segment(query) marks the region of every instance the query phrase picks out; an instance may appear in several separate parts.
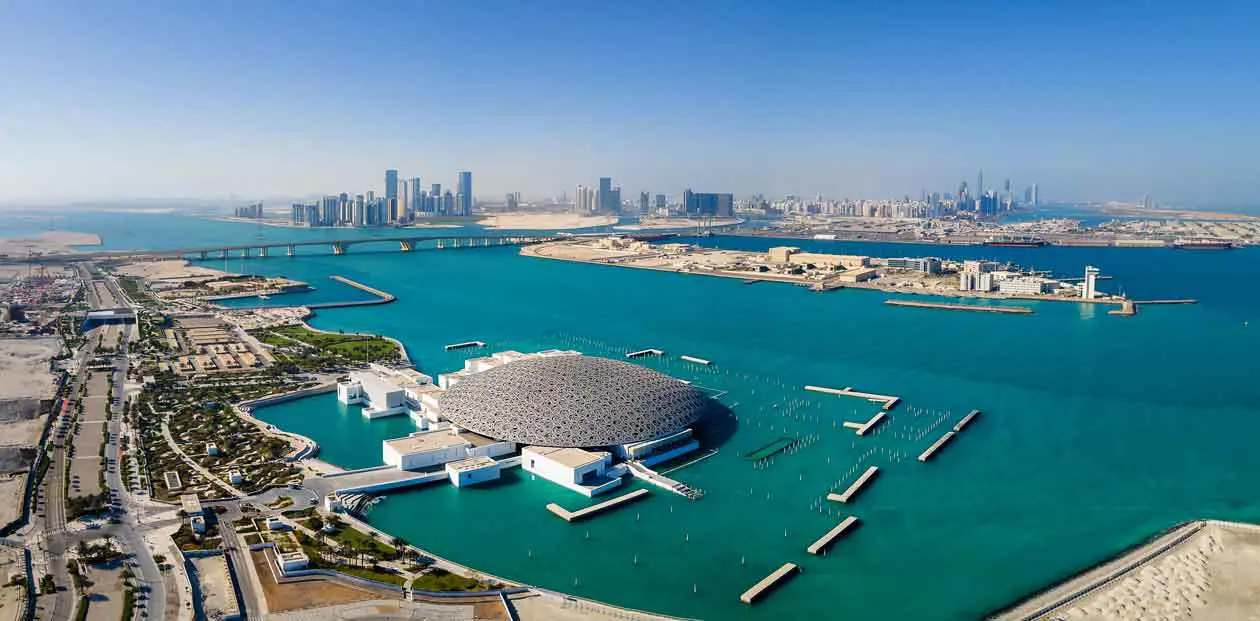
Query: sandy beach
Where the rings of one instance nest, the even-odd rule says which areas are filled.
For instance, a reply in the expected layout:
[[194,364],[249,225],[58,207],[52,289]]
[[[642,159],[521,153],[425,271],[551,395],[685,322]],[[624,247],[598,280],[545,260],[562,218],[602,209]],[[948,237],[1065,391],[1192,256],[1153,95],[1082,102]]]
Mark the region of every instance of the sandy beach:
[[1062,621],[1260,620],[1260,526],[1216,521],[1200,521],[1183,525],[993,617],[1001,621]]
[[484,217],[476,222],[489,229],[504,230],[562,230],[614,225],[617,221],[617,216],[592,216],[569,213],[550,213],[508,212]]
[[0,255],[25,258],[30,251],[36,254],[62,254],[76,252],[76,246],[98,246],[102,243],[100,238],[97,234],[66,231],[48,231],[32,236],[5,238],[0,238]]
[[[644,220],[637,224],[621,225],[614,227],[615,230],[626,231],[635,231],[689,228],[706,225],[705,221],[686,218],[670,218],[668,219],[656,219]],[[736,218],[716,218],[707,224],[711,226],[728,226],[740,224],[744,221]]]

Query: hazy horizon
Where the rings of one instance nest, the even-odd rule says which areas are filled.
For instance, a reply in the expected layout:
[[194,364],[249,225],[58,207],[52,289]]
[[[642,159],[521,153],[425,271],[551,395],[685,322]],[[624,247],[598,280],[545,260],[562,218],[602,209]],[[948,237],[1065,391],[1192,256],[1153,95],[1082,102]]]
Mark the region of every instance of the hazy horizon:
[[285,200],[331,193],[381,191],[385,168],[451,187],[459,170],[473,170],[475,195],[490,202],[513,190],[531,198],[557,196],[610,175],[629,198],[641,191],[675,194],[683,190],[878,199],[951,190],[983,171],[988,188],[1000,188],[1008,177],[1017,196],[1035,182],[1046,200],[1139,203],[1145,193],[1162,205],[1256,210],[1260,174],[1248,155],[1260,132],[1250,108],[1260,83],[1254,64],[1260,45],[1249,33],[1260,7],[1243,2],[1214,4],[1210,12],[1192,6],[986,3],[957,7],[925,2],[828,5],[687,3],[575,4],[565,3],[305,3],[299,8],[279,2],[191,5],[144,1],[111,3],[14,1],[0,12],[0,204],[27,206],[98,202]]

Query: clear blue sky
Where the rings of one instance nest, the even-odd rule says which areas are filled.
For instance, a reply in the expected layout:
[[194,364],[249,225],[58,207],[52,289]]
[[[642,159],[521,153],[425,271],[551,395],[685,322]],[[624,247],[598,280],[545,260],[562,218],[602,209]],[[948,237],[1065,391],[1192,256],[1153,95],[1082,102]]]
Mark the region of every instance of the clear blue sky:
[[151,197],[277,197],[380,188],[386,167],[452,185],[459,169],[473,170],[478,195],[492,198],[512,189],[534,196],[556,194],[610,174],[625,192],[698,190],[865,197],[951,189],[982,167],[991,186],[1010,176],[1016,188],[1038,181],[1046,197],[1137,201],[1145,191],[1166,202],[1254,205],[1259,184],[1260,2],[991,2],[856,2],[454,1],[90,1],[0,0],[0,201]]

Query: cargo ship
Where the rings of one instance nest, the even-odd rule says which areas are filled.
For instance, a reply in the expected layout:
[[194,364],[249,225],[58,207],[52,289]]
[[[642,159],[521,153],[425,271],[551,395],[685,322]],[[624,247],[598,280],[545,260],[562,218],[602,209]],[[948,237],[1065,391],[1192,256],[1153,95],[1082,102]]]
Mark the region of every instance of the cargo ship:
[[1050,244],[1046,240],[1033,236],[1001,235],[988,237],[982,244],[986,246],[1013,247],[1041,247]]
[[1173,247],[1177,249],[1200,250],[1223,250],[1235,248],[1233,242],[1225,240],[1201,239],[1188,239],[1178,238],[1173,243]]

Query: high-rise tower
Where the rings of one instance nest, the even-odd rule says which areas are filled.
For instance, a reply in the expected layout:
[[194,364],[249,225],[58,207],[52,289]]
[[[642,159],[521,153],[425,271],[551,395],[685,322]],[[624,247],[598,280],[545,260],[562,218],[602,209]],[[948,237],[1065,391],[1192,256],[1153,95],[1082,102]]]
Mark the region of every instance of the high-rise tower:
[[471,214],[473,200],[472,197],[472,173],[469,171],[460,171],[458,179],[458,203],[457,207],[459,215],[466,216]]

